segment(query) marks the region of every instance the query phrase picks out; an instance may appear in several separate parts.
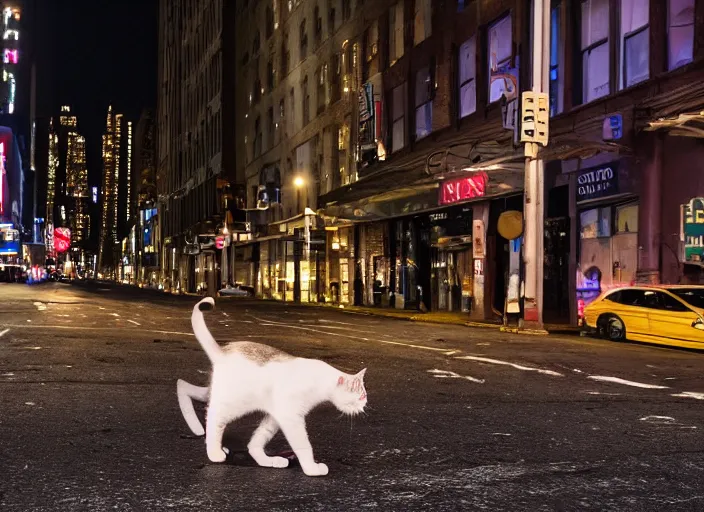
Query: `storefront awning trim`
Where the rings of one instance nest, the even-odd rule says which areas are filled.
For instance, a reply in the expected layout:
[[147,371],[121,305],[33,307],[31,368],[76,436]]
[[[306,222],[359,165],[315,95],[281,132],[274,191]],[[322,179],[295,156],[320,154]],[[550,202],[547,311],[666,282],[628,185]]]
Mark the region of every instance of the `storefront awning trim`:
[[643,131],[666,131],[669,135],[699,138],[704,138],[704,111],[696,113],[680,114],[676,117],[665,119],[660,119],[648,122]]

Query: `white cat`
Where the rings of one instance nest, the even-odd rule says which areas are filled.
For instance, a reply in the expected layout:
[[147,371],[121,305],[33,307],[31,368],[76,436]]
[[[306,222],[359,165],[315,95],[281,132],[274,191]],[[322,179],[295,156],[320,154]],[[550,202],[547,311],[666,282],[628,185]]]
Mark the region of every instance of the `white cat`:
[[[194,333],[213,365],[210,387],[195,386],[179,379],[177,383],[177,391],[180,408],[189,427],[198,436],[205,434],[208,458],[213,462],[223,462],[228,452],[222,445],[222,438],[226,425],[245,415],[257,411],[265,412],[264,417],[248,444],[249,453],[260,466],[280,468],[288,467],[288,458],[266,456],[264,449],[280,428],[296,455],[305,474],[309,476],[321,476],[329,473],[326,464],[315,462],[305,425],[305,417],[315,406],[328,401],[348,416],[362,413],[367,403],[367,396],[363,380],[366,368],[355,375],[346,374],[319,360],[298,358],[263,344],[248,342],[236,342],[220,347],[207,328],[201,308],[208,304],[214,306],[213,298],[205,298],[194,307],[192,317]],[[205,431],[196,415],[192,400],[208,402]]]

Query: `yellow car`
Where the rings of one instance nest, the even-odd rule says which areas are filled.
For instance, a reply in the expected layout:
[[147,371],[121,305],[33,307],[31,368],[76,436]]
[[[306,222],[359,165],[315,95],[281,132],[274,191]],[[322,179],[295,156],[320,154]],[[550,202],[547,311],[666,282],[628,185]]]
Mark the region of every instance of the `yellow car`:
[[613,341],[628,340],[669,345],[687,348],[704,349],[704,286],[681,286],[632,286],[606,291],[584,309],[584,319],[587,329]]

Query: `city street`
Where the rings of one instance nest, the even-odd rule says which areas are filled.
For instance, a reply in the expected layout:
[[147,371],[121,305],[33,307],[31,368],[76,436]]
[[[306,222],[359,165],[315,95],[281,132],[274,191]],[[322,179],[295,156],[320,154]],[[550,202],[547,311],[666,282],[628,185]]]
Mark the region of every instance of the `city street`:
[[[245,450],[258,418],[252,415],[229,427],[224,444],[232,451],[226,465],[210,464],[203,439],[193,437],[179,411],[175,382],[179,378],[205,386],[210,364],[191,332],[190,313],[198,298],[169,296],[145,290],[63,284],[0,285],[0,511],[205,510],[353,511],[358,510],[704,510],[704,354],[628,343],[616,344],[592,338],[513,335],[494,330],[409,322],[345,312],[339,309],[217,298],[215,311],[206,313],[206,321],[219,342],[250,340],[269,344],[297,356],[319,358],[348,373],[367,368],[368,414],[349,419],[328,405],[312,412],[307,422],[317,461],[328,464],[329,476],[307,478],[296,463],[287,469],[258,468]],[[289,449],[280,433],[268,447],[271,454]]]

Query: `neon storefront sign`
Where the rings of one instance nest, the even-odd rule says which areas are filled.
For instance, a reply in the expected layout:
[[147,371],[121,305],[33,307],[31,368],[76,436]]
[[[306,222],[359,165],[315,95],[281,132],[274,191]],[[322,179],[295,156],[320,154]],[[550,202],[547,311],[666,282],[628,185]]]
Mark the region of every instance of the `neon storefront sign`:
[[440,194],[439,203],[443,205],[456,203],[462,201],[483,197],[485,195],[488,182],[488,175],[484,172],[478,172],[469,176],[443,181],[440,187]]
[[4,142],[0,142],[0,214],[1,216],[4,212],[3,208],[4,204],[3,198],[4,196],[4,175],[6,174],[5,167],[4,162],[5,164],[5,146]]

